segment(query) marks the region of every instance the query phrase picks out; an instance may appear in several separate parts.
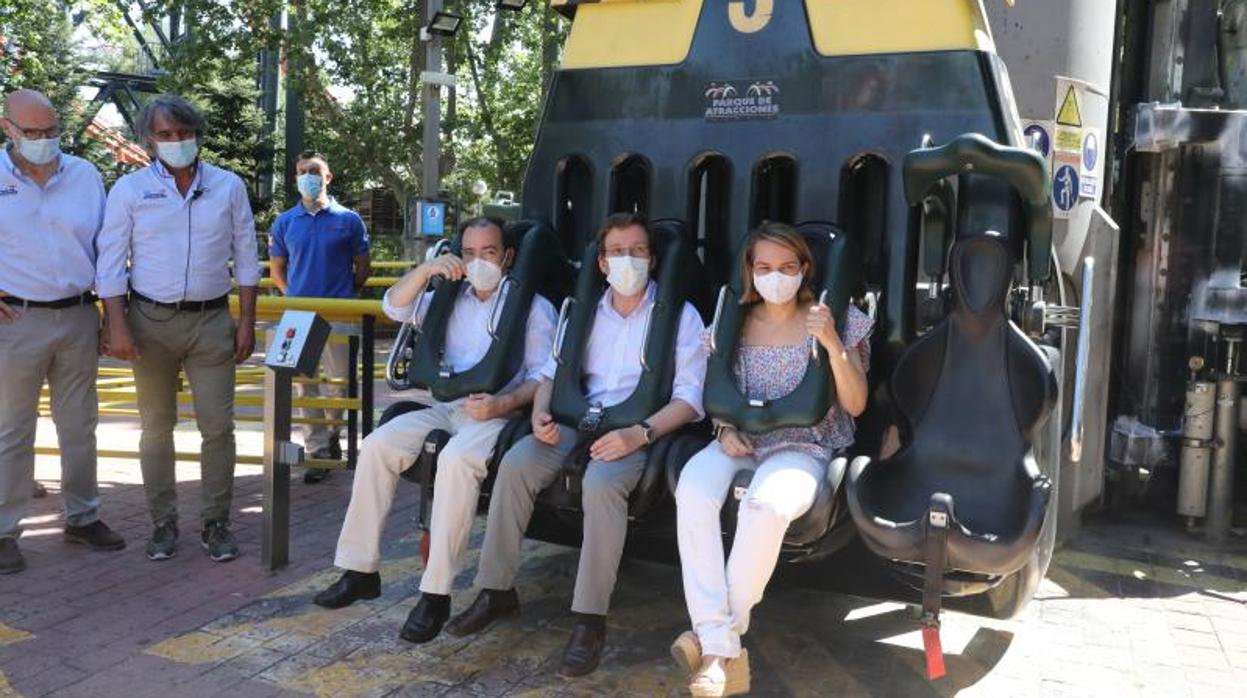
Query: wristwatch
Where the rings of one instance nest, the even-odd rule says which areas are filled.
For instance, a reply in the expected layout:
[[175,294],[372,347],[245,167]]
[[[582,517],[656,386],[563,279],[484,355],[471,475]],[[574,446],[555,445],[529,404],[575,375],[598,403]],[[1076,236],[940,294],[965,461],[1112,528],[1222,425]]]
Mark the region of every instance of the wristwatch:
[[652,444],[655,439],[655,429],[646,421],[642,421],[637,424],[642,430],[644,437],[645,443],[647,446]]
[[727,430],[736,430],[733,425],[723,422],[719,422],[714,425],[713,430],[713,437],[717,440],[721,439],[723,432]]

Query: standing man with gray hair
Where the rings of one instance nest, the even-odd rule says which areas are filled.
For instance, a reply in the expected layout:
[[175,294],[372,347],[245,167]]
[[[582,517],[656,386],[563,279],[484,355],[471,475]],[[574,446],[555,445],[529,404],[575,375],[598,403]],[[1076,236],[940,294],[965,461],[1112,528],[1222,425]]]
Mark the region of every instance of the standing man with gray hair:
[[[232,560],[239,552],[229,527],[235,461],[234,412],[235,365],[247,360],[255,346],[255,302],[260,276],[253,216],[243,181],[235,174],[201,161],[198,154],[205,123],[198,109],[179,97],[161,94],[146,105],[135,123],[137,137],[155,158],[149,167],[120,178],[109,194],[99,242],[97,289],[105,303],[107,343],[111,356],[133,362],[141,426],[140,461],[154,531],[145,551],[150,560],[163,560],[175,555],[178,536],[173,432],[178,419],[179,370],[185,370],[193,396],[196,420],[201,435],[202,545],[213,561]],[[236,325],[229,314],[230,260],[240,293],[240,316]]]
[[61,452],[62,488],[66,512],[65,539],[99,550],[120,550],[126,542],[98,519],[96,438],[99,317],[91,290],[95,281],[95,241],[103,215],[105,196],[100,174],[89,162],[60,152],[61,122],[46,96],[33,90],[20,90],[8,95],[0,124],[10,144],[0,153],[0,322],[0,574],[16,573],[26,566],[16,539],[32,493],[35,442],[40,392],[46,378]]

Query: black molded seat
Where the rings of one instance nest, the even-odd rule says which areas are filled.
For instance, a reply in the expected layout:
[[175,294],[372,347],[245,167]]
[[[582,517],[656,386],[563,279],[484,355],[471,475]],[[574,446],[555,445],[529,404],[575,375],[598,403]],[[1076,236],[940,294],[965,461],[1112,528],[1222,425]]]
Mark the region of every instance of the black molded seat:
[[[669,402],[675,370],[674,347],[685,302],[692,303],[704,316],[709,295],[705,282],[707,277],[681,220],[661,220],[651,223],[654,251],[658,257],[656,302],[644,352],[646,359],[636,391],[622,402],[602,410],[597,435],[642,421]],[[583,393],[582,367],[584,351],[600,299],[605,290],[605,279],[597,266],[597,243],[590,243],[584,253],[574,298],[574,305],[563,333],[561,348],[556,348],[561,362],[555,378],[551,410],[557,422],[578,429],[590,409]],[[649,449],[646,467],[630,498],[630,515],[639,518],[670,495],[666,486],[668,462],[689,458],[708,442],[704,425],[693,425],[657,440]],[[593,436],[583,435],[565,463],[564,475],[540,495],[541,502],[560,509],[578,511],[581,507],[579,483],[588,461],[587,447]]]
[[[826,351],[817,346],[818,359],[810,362],[801,383],[788,395],[774,400],[755,402],[747,399],[738,389],[734,369],[738,345],[748,310],[739,303],[742,285],[738,269],[733,272],[732,283],[721,291],[714,332],[714,341],[708,363],[704,399],[707,413],[746,432],[761,432],[783,427],[802,427],[817,424],[834,404],[835,394]],[[830,223],[810,222],[798,226],[811,250],[815,263],[813,286],[829,307],[839,329],[843,332],[852,295],[858,291],[861,284],[861,258],[854,240]]]
[[1005,305],[1014,266],[1004,240],[992,233],[958,240],[952,250],[951,272],[953,308],[947,317],[906,349],[898,361],[890,380],[892,401],[901,418],[903,448],[893,457],[877,462],[861,456],[851,464],[846,495],[853,520],[865,544],[877,554],[893,560],[924,563],[929,516],[935,500],[949,511],[946,569],[994,575],[1006,575],[1023,567],[1038,542],[1053,483],[1038,470],[1031,448],[1057,397],[1054,372],[1044,354],[1007,318]]
[[[493,393],[503,388],[520,369],[524,356],[523,348],[529,312],[534,297],[540,293],[553,303],[561,302],[571,278],[570,263],[562,253],[556,235],[545,223],[534,221],[524,221],[507,225],[506,236],[517,239],[515,261],[498,292],[506,291],[506,296],[488,324],[492,334],[490,348],[475,366],[453,375],[445,365],[444,356],[449,319],[466,281],[441,281],[433,293],[419,330],[410,341],[411,358],[401,369],[399,379],[408,388],[427,388],[436,400],[451,401],[473,393]],[[451,246],[452,253],[461,254],[461,236],[457,236]]]

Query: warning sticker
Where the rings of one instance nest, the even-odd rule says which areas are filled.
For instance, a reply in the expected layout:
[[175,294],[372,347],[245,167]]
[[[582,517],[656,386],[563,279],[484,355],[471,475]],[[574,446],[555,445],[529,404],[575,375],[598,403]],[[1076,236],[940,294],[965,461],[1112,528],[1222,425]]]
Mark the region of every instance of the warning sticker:
[[1063,96],[1056,112],[1056,121],[1058,125],[1076,127],[1082,127],[1082,121],[1079,94],[1079,89],[1074,84],[1064,83],[1064,96]]
[[1023,132],[1025,139],[1025,144],[1035,150],[1046,159],[1050,158],[1052,151],[1052,136],[1053,125],[1051,121],[1023,120]]

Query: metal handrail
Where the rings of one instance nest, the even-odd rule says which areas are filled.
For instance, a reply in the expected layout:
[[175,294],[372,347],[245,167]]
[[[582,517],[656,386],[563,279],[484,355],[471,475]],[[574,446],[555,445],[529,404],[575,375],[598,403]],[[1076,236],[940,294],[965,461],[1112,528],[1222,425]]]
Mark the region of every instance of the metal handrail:
[[575,301],[574,297],[568,296],[564,300],[561,306],[558,321],[556,328],[556,333],[552,349],[552,356],[558,365],[563,365],[563,360],[561,354],[567,325],[569,321],[568,315],[570,307]]
[[487,333],[491,340],[496,340],[497,336],[496,327],[497,316],[505,304],[504,297],[508,290],[508,285],[514,285],[518,283],[514,278],[508,275],[502,281],[497,289],[487,322]]
[[719,292],[715,310],[710,328],[709,342],[710,354],[717,354],[717,328],[719,324],[725,304],[728,287],[724,284]]
[[1083,439],[1087,373],[1088,369],[1090,348],[1090,336],[1093,306],[1094,277],[1095,259],[1087,256],[1084,260],[1081,291],[1082,296],[1080,306],[1073,403],[1073,416],[1071,421],[1070,454],[1071,461],[1080,463],[1083,447]]

